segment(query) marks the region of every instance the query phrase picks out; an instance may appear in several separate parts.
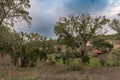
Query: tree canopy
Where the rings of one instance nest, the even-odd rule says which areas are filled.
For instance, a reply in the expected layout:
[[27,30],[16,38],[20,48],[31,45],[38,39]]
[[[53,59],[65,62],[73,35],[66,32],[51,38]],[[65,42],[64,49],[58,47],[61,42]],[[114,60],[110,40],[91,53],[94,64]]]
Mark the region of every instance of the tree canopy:
[[30,8],[30,1],[28,0],[0,0],[0,27],[2,25],[13,26],[15,22],[24,20],[29,24],[31,24],[31,19],[32,19],[29,15],[29,11],[28,13],[27,9]]
[[[81,14],[77,16],[72,15],[74,16],[72,16],[64,17],[60,18],[58,22],[56,24],[54,29],[55,33],[60,39],[64,39],[63,41],[67,44],[72,44],[69,46],[75,46],[76,42],[74,41],[79,40],[77,41],[81,42],[80,47],[80,53],[83,61],[84,63],[84,59],[83,59],[85,55],[86,51],[86,46],[88,41],[95,35],[102,31],[103,26],[105,26],[109,21],[110,20],[105,17],[106,16],[94,17],[89,14]],[[75,40],[75,37],[79,38]]]

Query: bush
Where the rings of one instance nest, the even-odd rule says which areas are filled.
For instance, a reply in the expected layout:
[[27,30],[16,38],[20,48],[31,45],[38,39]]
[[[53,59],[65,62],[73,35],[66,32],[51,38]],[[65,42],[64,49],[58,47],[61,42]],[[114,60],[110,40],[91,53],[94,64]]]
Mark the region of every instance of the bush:
[[40,50],[37,48],[33,49],[32,48],[28,54],[28,65],[29,67],[33,67],[36,66],[38,58],[39,58]]
[[90,63],[90,58],[87,53],[86,55],[85,53],[84,59],[85,63]]
[[100,65],[104,66],[106,64],[107,60],[107,55],[106,54],[102,54],[98,56]]
[[119,66],[120,64],[120,50],[116,50],[112,53],[114,53],[113,56],[113,66]]
[[46,65],[51,66],[52,66],[56,65],[56,61],[53,60],[52,57],[49,57],[46,63]]
[[105,60],[99,60],[100,65],[104,66],[106,62]]

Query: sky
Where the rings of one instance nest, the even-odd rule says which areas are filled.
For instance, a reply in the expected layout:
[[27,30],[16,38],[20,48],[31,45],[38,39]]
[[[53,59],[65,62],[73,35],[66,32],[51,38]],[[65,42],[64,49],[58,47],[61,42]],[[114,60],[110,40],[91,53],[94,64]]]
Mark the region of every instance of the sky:
[[[93,15],[102,16],[104,15],[110,18],[114,18],[116,17],[119,12],[120,14],[120,0],[30,0],[31,7],[29,11],[30,12],[30,16],[33,18],[32,23],[32,24],[31,28],[28,28],[27,24],[24,23],[18,24],[19,25],[15,28],[19,31],[33,32],[38,33],[42,35],[45,35],[52,38],[54,38],[57,36],[54,33],[54,27],[59,18],[60,17],[67,16],[72,14],[76,14],[83,13],[87,12]],[[109,33],[112,33],[112,31],[109,31]]]

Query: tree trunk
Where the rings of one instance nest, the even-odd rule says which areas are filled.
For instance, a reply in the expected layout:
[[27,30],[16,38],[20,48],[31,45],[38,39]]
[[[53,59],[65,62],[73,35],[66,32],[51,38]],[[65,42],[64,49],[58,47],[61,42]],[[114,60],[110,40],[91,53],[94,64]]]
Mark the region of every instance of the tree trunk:
[[86,62],[85,58],[86,50],[86,43],[87,42],[83,43],[83,45],[81,49],[81,63],[85,63]]
[[85,63],[84,55],[84,51],[81,51],[81,63]]
[[1,59],[5,58],[4,57],[4,54],[1,50],[0,55]]
[[18,58],[16,55],[13,55],[13,65],[16,66],[17,66]]
[[21,60],[21,67],[27,67],[28,66],[27,63],[27,58],[26,57],[22,57]]

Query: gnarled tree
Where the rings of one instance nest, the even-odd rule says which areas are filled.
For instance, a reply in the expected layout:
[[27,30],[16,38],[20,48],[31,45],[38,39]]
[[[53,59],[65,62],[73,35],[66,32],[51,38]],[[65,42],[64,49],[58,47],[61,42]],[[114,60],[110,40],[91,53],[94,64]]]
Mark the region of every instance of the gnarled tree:
[[[102,27],[108,23],[109,21],[109,19],[106,19],[105,16],[101,17],[103,16],[97,17],[93,17],[89,14],[81,14],[77,16],[72,15],[74,16],[63,17],[61,18],[60,19],[56,24],[54,30],[56,35],[66,43],[66,44],[71,46],[72,47],[76,44],[76,40],[81,43],[80,46],[80,50],[81,60],[83,64],[85,62],[85,58],[84,58],[86,53],[87,53],[86,49],[88,41],[90,41],[90,40],[93,36],[97,34],[101,31],[102,31]],[[77,39],[74,38],[77,37]]]

